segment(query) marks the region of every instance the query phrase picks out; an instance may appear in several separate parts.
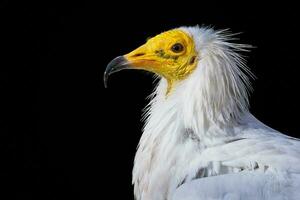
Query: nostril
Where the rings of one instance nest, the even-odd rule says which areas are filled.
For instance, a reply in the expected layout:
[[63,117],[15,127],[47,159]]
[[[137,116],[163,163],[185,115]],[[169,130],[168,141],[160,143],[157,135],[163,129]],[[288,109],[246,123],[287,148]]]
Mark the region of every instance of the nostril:
[[145,55],[145,53],[138,53],[132,56],[133,57],[137,57]]
[[195,60],[196,60],[196,56],[194,56],[190,59],[189,63],[190,65],[194,64]]

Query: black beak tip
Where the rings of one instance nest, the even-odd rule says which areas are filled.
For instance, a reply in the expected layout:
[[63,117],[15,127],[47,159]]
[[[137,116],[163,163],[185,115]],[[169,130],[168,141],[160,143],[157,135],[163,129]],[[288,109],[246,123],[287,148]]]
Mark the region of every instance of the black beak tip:
[[108,76],[106,72],[105,72],[103,77],[104,83],[104,88],[107,88],[107,84]]
[[127,60],[123,57],[125,56],[118,56],[110,62],[107,66],[106,70],[105,70],[103,78],[104,82],[104,87],[107,88],[108,77],[112,74],[116,72],[121,71],[121,70],[129,68],[129,64]]

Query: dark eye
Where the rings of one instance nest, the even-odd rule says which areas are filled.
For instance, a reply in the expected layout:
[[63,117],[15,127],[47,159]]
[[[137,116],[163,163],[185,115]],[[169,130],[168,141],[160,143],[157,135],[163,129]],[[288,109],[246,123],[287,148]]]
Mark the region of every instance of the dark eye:
[[175,53],[179,53],[183,51],[184,49],[183,45],[179,43],[175,43],[171,48],[171,50]]

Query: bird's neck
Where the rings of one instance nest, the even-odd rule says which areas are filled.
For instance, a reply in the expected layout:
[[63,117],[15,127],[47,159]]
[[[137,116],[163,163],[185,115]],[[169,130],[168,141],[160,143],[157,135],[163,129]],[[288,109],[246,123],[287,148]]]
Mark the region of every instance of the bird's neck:
[[[236,131],[234,131],[234,124],[238,121],[228,121],[228,123],[222,118],[214,118],[211,114],[208,108],[203,105],[203,97],[188,83],[183,83],[180,85],[175,85],[174,89],[167,97],[165,94],[167,90],[167,80],[161,79],[145,115],[146,120],[143,132],[136,155],[133,173],[133,179],[135,194],[138,200],[142,200],[165,199],[165,196],[173,193],[169,193],[176,187],[177,182],[171,181],[173,175],[168,171],[180,160],[186,160],[184,166],[188,167],[194,154],[199,152],[210,146],[221,144],[236,138]],[[185,175],[184,169],[178,168],[178,173],[179,180],[183,179]],[[189,155],[189,158],[183,158],[184,155]],[[176,184],[172,186],[171,182]]]
[[[236,137],[234,131],[228,131],[239,123],[241,119],[233,117],[236,110],[227,110],[228,113],[231,113],[231,118],[224,118],[226,117],[220,114],[225,111],[220,106],[220,110],[216,110],[215,104],[207,104],[207,99],[200,94],[205,92],[200,90],[198,90],[191,85],[193,83],[187,82],[179,83],[175,85],[173,91],[166,96],[166,92],[168,89],[168,84],[166,80],[162,79],[157,87],[155,96],[151,101],[148,112],[148,118],[146,122],[145,131],[151,133],[154,138],[158,138],[165,134],[167,134],[168,130],[172,130],[170,134],[174,134],[174,137],[181,138],[183,133],[189,132],[194,134],[202,145],[205,146],[214,145],[214,143],[219,143],[232,137]],[[238,115],[242,117],[246,113],[238,113]],[[149,131],[149,129],[155,129],[157,131]],[[227,109],[230,109],[229,105]]]

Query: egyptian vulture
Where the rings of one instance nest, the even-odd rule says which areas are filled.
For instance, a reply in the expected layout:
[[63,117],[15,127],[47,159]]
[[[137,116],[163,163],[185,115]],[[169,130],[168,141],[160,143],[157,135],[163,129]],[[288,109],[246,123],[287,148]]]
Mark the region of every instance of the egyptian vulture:
[[159,80],[145,113],[145,124],[135,157],[133,173],[134,195],[137,200],[300,200],[300,140],[283,134],[267,126],[254,117],[248,110],[248,98],[251,88],[249,80],[251,73],[245,64],[245,60],[240,53],[249,49],[247,45],[234,43],[234,35],[225,30],[217,31],[210,28],[195,26],[197,27],[180,27],[160,34],[148,40],[145,44],[125,55],[117,57],[108,64],[104,74],[105,85],[110,74],[125,69],[137,69],[146,70],[154,73],[158,76]]

